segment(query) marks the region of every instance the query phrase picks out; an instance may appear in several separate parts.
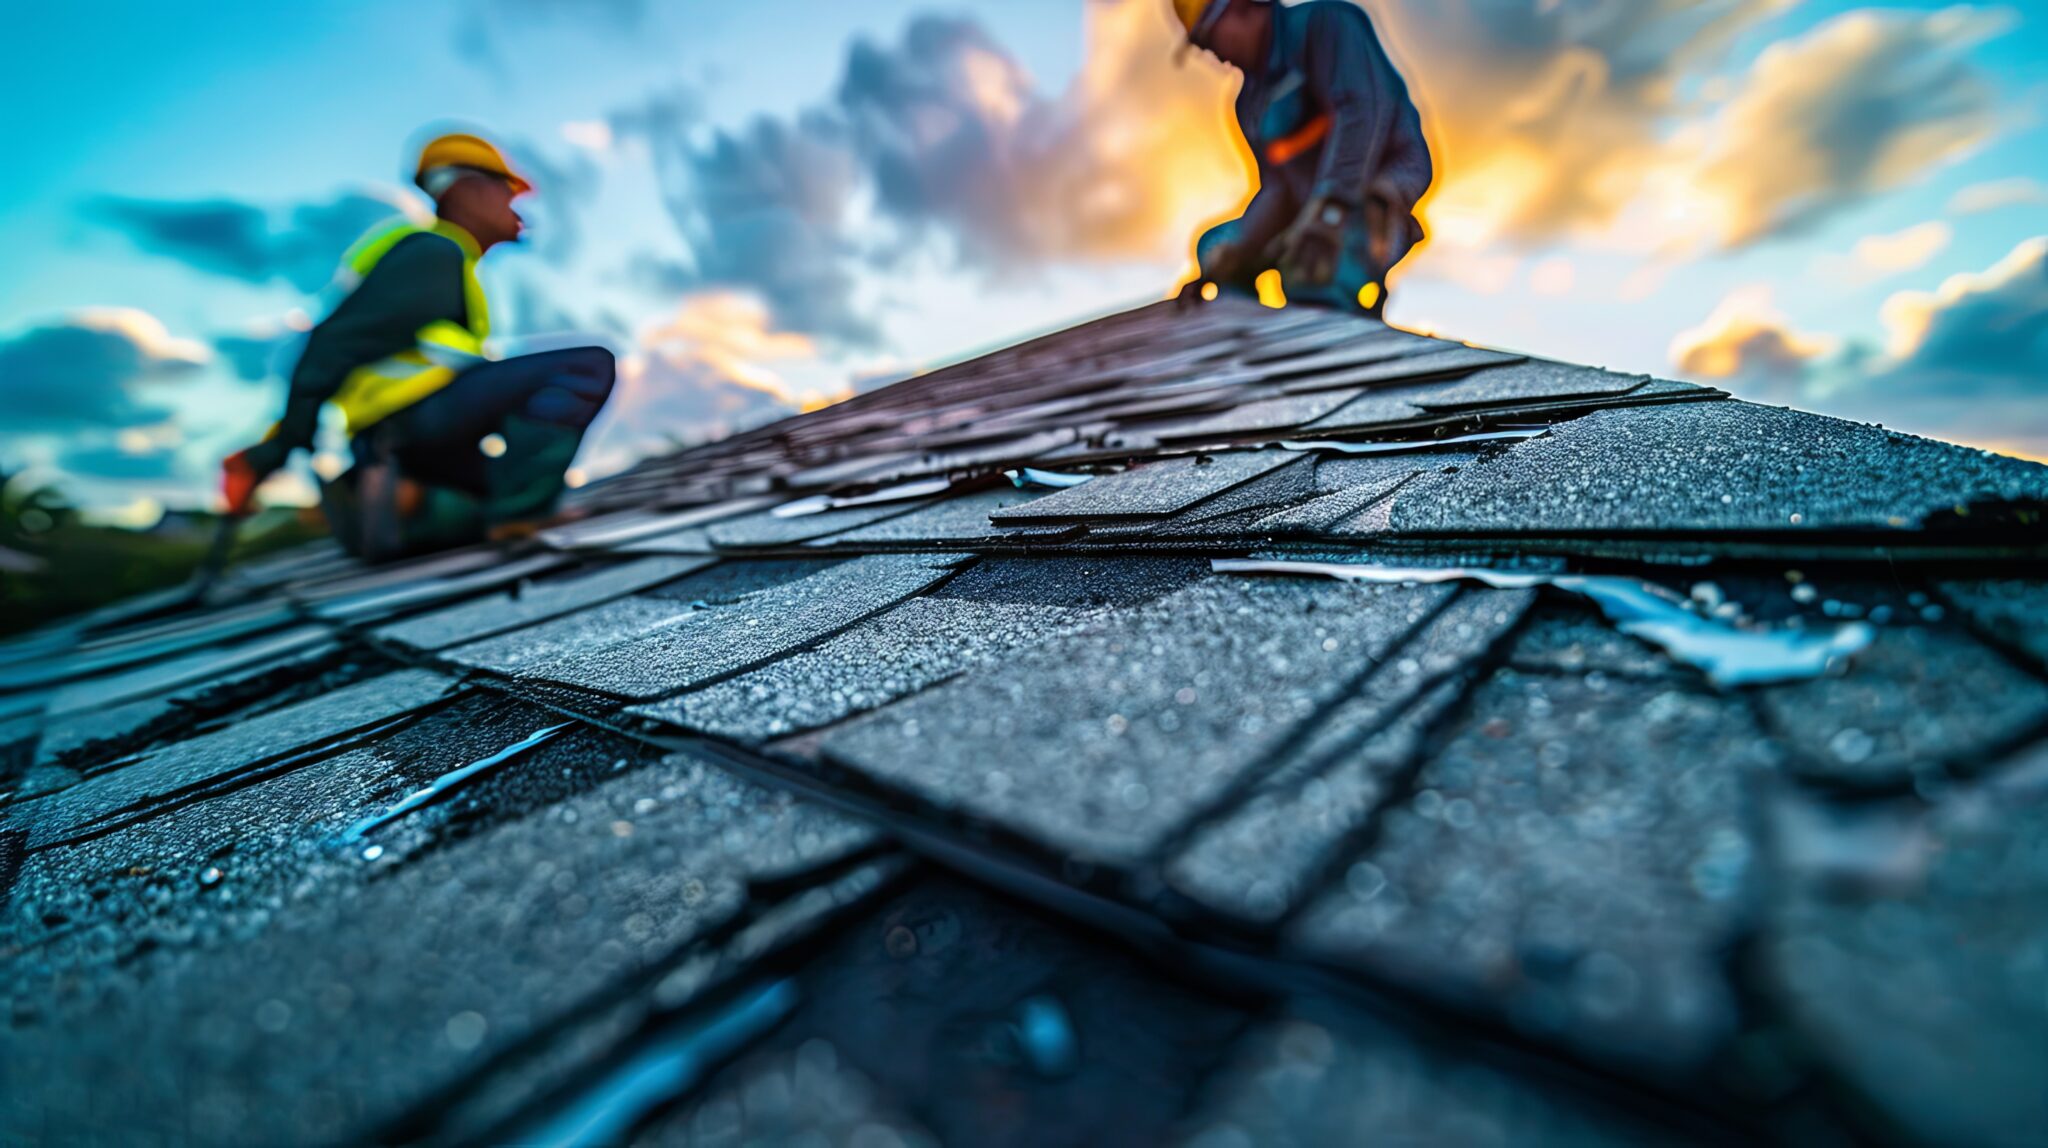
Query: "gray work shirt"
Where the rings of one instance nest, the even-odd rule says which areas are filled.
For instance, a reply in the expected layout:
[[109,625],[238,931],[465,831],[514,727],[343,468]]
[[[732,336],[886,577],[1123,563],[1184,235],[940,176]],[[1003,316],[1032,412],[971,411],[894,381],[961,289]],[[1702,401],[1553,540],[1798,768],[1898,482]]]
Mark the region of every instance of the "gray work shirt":
[[[1261,189],[1247,215],[1278,221],[1292,218],[1312,198],[1323,196],[1356,209],[1375,198],[1385,205],[1389,222],[1410,228],[1410,243],[1422,238],[1412,210],[1431,185],[1433,170],[1418,111],[1364,11],[1349,0],[1311,0],[1291,7],[1273,3],[1273,32],[1266,65],[1255,73],[1248,71],[1235,105],[1239,125],[1257,158]],[[1324,116],[1326,128],[1317,140],[1314,124]],[[1299,153],[1288,158],[1289,140],[1297,141]]]

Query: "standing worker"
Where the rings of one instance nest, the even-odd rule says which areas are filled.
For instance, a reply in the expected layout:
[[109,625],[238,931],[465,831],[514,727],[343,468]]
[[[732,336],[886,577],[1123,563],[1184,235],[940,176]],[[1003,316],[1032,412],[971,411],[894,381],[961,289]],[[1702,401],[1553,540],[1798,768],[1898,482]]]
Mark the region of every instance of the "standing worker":
[[1200,273],[1182,292],[1183,301],[1212,297],[1216,290],[1251,291],[1262,272],[1277,268],[1287,299],[1383,314],[1387,274],[1424,236],[1413,210],[1432,181],[1432,165],[1419,114],[1364,11],[1350,0],[1317,0],[1286,6],[1272,0],[1171,0],[1190,43],[1243,72],[1243,84],[1234,104],[1238,123],[1256,158],[1260,188],[1241,217],[1208,230],[1196,244]]
[[531,189],[495,146],[471,134],[449,134],[430,141],[419,155],[414,182],[434,200],[437,218],[429,227],[398,220],[371,231],[346,254],[340,278],[347,295],[313,331],[291,377],[284,415],[263,441],[224,460],[223,486],[230,515],[246,513],[257,485],[284,465],[293,449],[311,448],[322,404],[332,402],[345,418],[355,465],[322,488],[322,506],[338,538],[351,553],[376,560],[479,541],[527,536],[553,513],[583,435],[609,396],[616,375],[613,355],[602,347],[582,347],[495,361],[483,355],[490,327],[488,308],[476,271],[479,259],[500,243],[517,242],[525,226],[512,201]]

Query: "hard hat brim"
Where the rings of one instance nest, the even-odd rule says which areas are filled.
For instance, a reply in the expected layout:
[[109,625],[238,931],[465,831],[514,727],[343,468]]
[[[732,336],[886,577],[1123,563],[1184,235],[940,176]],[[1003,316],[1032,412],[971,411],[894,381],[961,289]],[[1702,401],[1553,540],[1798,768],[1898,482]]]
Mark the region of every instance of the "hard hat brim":
[[415,177],[415,185],[432,194],[427,182],[428,173],[435,170],[458,169],[474,174],[495,178],[505,182],[515,197],[532,192],[534,186],[526,179],[517,173],[498,165],[485,166],[474,164],[449,164],[420,170]]

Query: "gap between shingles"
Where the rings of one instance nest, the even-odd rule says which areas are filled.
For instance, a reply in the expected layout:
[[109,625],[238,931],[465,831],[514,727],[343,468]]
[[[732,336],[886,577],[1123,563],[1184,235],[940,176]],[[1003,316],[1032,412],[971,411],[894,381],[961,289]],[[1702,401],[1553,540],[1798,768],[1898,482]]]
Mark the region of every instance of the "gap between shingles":
[[[1357,830],[1340,835],[1329,844],[1323,862],[1303,877],[1300,894],[1269,927],[1275,935],[1285,932],[1347,863],[1369,852],[1378,839],[1386,812],[1410,799],[1423,768],[1440,755],[1453,731],[1464,728],[1479,687],[1503,669],[1514,647],[1536,618],[1535,599],[1515,623],[1503,630],[1485,650],[1465,664],[1436,676],[1365,740],[1389,728],[1439,686],[1462,678],[1465,682],[1456,699],[1423,730],[1415,749],[1401,767],[1388,775],[1383,792]],[[1474,591],[1464,589],[1453,601]],[[1335,754],[1325,757],[1324,768]]]
[[156,797],[147,798],[87,819],[71,835],[28,848],[28,854],[87,843],[163,815],[261,783],[345,753],[389,733],[393,733],[450,704],[460,694],[452,694],[392,718],[276,758],[265,760]]
[[[1227,786],[1165,836],[1153,854],[1153,864],[1163,864],[1181,852],[1195,835],[1226,818],[1240,806],[1245,798],[1273,777],[1297,765],[1312,772],[1322,764],[1298,761],[1299,750],[1316,733],[1323,729],[1340,709],[1458,600],[1470,592],[1462,588],[1449,595],[1390,644],[1382,658],[1368,659],[1368,664],[1341,687],[1312,717],[1298,724],[1265,759],[1254,762]],[[1359,739],[1344,742],[1346,748],[1355,746],[1391,725],[1408,706],[1403,706],[1364,733]]]
[[[447,1132],[446,1118],[494,1077],[536,1057],[577,1028],[645,996],[649,1007],[631,1033],[483,1130],[469,1129],[470,1134],[503,1134],[528,1123],[559,1101],[605,1079],[618,1065],[628,1062],[650,1032],[683,1016],[713,1010],[759,979],[752,974],[785,967],[822,935],[836,931],[848,917],[896,892],[918,867],[912,863],[888,872],[886,851],[821,873],[818,883],[760,905],[749,890],[739,909],[703,934],[679,943],[663,955],[570,1005],[448,1083],[420,1098],[382,1126],[374,1142],[399,1144],[430,1141]],[[809,927],[800,930],[750,962],[727,965],[739,936],[766,912],[815,890],[832,886],[870,865],[884,869],[875,887],[832,907]],[[714,963],[707,984],[680,1005],[664,1009],[650,997],[654,988],[673,972],[700,958]],[[479,1142],[495,1142],[495,1135],[482,1135]]]

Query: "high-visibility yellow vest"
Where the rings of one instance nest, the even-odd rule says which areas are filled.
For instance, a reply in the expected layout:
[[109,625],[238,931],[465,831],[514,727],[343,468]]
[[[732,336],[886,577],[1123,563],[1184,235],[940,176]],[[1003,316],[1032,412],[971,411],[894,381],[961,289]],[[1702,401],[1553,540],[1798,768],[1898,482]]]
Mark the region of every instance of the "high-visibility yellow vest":
[[369,232],[344,255],[341,284],[352,291],[400,241],[419,233],[438,234],[456,243],[463,253],[462,273],[467,327],[444,319],[433,322],[417,331],[417,346],[351,371],[332,400],[344,415],[349,433],[355,434],[447,385],[463,369],[485,360],[483,345],[490,332],[488,305],[475,269],[482,250],[465,229],[441,219],[424,228],[408,220],[397,220]]

